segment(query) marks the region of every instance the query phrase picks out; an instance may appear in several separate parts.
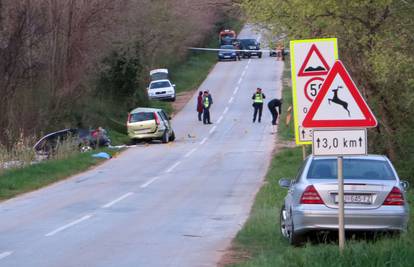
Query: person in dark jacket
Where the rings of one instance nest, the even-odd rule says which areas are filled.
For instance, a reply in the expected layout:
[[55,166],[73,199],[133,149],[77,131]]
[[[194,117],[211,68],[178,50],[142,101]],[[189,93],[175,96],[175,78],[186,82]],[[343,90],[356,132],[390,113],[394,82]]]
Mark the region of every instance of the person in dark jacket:
[[208,91],[204,91],[203,98],[203,123],[206,124],[212,124],[210,118],[210,108],[213,103],[213,102],[212,98]]
[[273,133],[274,132],[276,131],[275,127],[276,129],[278,115],[281,114],[282,107],[282,103],[283,103],[282,99],[277,99],[275,98],[268,102],[268,107],[270,112],[272,116]]
[[255,122],[257,117],[257,112],[258,114],[258,121],[260,124],[261,120],[263,107],[263,103],[265,98],[265,96],[262,92],[262,90],[261,88],[257,88],[255,93],[254,93],[252,97],[253,101],[254,114],[253,115],[253,123]]
[[202,121],[203,107],[203,93],[204,92],[200,91],[197,99],[197,107],[196,109],[198,113],[198,120],[201,121]]

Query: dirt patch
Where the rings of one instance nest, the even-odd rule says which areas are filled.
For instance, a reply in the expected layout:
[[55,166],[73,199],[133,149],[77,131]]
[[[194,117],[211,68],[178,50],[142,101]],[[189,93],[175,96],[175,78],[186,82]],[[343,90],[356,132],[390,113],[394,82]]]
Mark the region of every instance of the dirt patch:
[[[177,114],[188,102],[192,97],[195,91],[196,90],[189,90],[191,91],[181,92],[176,95],[176,99],[172,104],[173,111],[173,115]],[[196,103],[194,103],[194,110],[196,106]]]
[[246,251],[243,251],[237,248],[232,244],[229,249],[227,249],[217,264],[217,267],[225,267],[229,265],[241,262],[244,262],[252,258],[251,257]]
[[284,148],[293,148],[297,146],[295,142],[296,141],[283,141],[278,139],[276,145],[276,149],[277,151]]

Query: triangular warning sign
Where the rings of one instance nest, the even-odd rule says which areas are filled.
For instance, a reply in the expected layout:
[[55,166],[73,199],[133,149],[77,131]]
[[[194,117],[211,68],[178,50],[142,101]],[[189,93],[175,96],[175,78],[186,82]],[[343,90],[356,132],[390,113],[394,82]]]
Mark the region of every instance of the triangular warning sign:
[[344,67],[341,61],[337,60],[327,76],[321,88],[302,123],[304,127],[309,128],[361,128],[375,127],[377,123],[376,119],[352,80],[349,74]]
[[299,77],[308,76],[313,76],[326,75],[330,69],[329,66],[321,53],[315,44],[313,44],[310,49],[299,71],[298,75]]

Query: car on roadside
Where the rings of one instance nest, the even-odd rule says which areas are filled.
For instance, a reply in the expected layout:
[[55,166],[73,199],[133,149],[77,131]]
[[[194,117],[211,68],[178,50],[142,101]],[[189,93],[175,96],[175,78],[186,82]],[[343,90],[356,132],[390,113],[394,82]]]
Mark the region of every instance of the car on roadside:
[[260,49],[260,43],[255,39],[238,39],[239,44],[240,42],[240,47],[243,51],[242,52],[242,57],[245,58],[251,58],[252,56],[256,56],[259,58],[263,57],[262,56],[262,53]]
[[159,140],[165,143],[171,142],[175,140],[175,134],[172,128],[171,122],[171,118],[161,109],[153,108],[144,108],[140,107],[133,110],[128,114],[127,125],[127,130],[129,138],[134,142],[138,141],[147,140]]
[[[389,159],[381,155],[369,155],[365,156],[352,156],[344,157],[343,162],[345,213],[345,232],[383,232],[398,233],[406,231],[409,217],[409,209],[404,192],[408,187],[408,182],[400,180],[395,169]],[[337,170],[337,157],[321,157],[309,156],[302,165],[295,179],[291,180],[284,178],[279,180],[279,186],[289,189],[280,212],[280,232],[293,245],[299,245],[305,242],[311,233],[330,232],[338,230],[338,193]]]
[[167,69],[155,69],[150,72],[151,81],[147,88],[148,98],[151,100],[168,100],[175,101],[176,97],[176,91],[175,89],[176,85],[171,82],[169,78]]
[[70,142],[73,146],[78,148],[82,152],[88,151],[95,148],[100,147],[106,147],[110,145],[111,141],[105,130],[100,127],[95,129],[70,128],[57,131],[49,133],[44,136],[37,141],[33,147],[34,150],[37,157],[42,158],[48,158],[56,152],[60,145],[61,145],[65,142]]
[[218,61],[226,60],[230,60],[237,61],[237,54],[235,50],[238,49],[231,45],[222,45],[221,47],[220,45],[220,50],[218,52]]

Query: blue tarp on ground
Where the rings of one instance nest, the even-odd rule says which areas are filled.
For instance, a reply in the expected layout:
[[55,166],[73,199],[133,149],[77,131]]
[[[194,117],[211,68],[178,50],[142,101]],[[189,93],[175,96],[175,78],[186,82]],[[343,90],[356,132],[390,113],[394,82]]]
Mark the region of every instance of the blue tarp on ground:
[[95,158],[99,158],[110,159],[111,158],[111,154],[110,156],[109,154],[105,152],[101,152],[99,153],[94,154],[91,156]]

